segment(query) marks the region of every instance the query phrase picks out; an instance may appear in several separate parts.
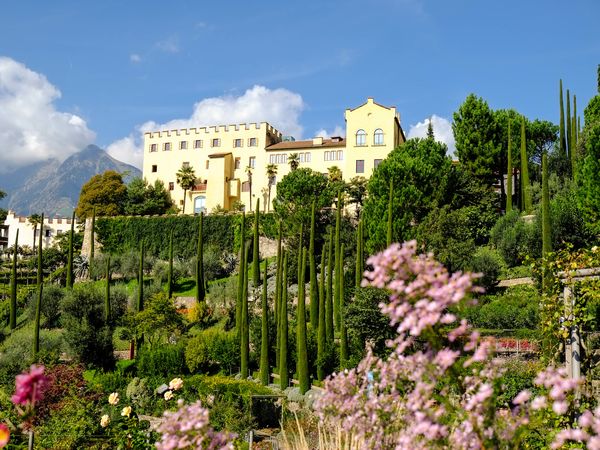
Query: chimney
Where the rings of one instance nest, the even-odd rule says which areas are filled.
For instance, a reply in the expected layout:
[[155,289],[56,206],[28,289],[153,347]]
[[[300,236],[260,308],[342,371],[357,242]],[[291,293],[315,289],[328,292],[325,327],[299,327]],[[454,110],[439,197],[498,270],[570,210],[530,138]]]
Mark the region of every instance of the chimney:
[[314,146],[319,146],[323,145],[323,138],[321,137],[315,137],[314,139],[313,137],[312,144]]

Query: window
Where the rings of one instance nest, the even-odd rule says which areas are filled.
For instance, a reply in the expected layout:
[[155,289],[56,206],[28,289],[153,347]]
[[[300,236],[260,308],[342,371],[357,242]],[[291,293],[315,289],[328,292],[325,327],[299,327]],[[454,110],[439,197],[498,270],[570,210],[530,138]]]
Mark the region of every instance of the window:
[[380,164],[382,161],[382,159],[375,159],[374,162],[374,168],[377,168]]
[[325,151],[324,154],[324,160],[327,161],[339,161],[343,160],[343,153],[342,149],[337,151]]
[[250,157],[249,160],[249,164],[247,165],[253,169],[255,168],[256,162],[256,158],[254,157]]
[[169,182],[169,191],[173,191],[174,189],[174,182]]
[[378,146],[379,145],[384,145],[384,137],[383,130],[381,129],[376,129],[374,133],[374,145]]
[[156,145],[155,143],[150,145],[150,152],[156,152],[157,150],[157,143]]
[[205,196],[199,196],[194,199],[194,214],[206,213],[206,209],[205,204],[206,200]]
[[250,188],[250,183],[248,181],[244,181],[242,184],[242,192],[249,192]]
[[203,146],[203,141],[201,140],[195,140],[194,143],[194,147],[195,149],[202,148]]
[[156,173],[157,171],[157,165],[152,165],[151,171],[153,172],[151,173]]
[[299,153],[299,161],[302,163],[307,163],[311,161],[311,153],[309,152],[302,152],[304,153]]
[[242,147],[242,139],[237,138],[239,139],[234,139],[234,147],[237,148]]
[[237,158],[235,158],[234,167],[236,169],[240,169],[241,161],[239,157]]
[[45,237],[51,237],[51,231],[52,230],[48,229],[43,230],[45,231]]
[[188,168],[190,167],[190,163],[188,162],[183,162],[182,165],[183,168]]
[[220,139],[216,138],[215,138],[213,139],[212,140],[212,147],[219,147],[220,145]]
[[364,160],[356,160],[356,173],[364,173]]
[[288,155],[286,154],[271,154],[269,157],[269,163],[272,164],[287,164],[287,159]]
[[356,146],[365,146],[366,144],[366,133],[363,129],[359,129],[356,133]]
[[187,149],[188,148],[187,144],[189,143],[186,141],[180,141],[180,149],[183,150]]
[[337,160],[342,161],[343,159],[343,152],[342,150],[338,150],[337,153]]
[[207,160],[206,163],[205,168],[208,169],[209,169],[209,166],[210,160]]
[[249,141],[249,146],[252,147],[257,146],[257,138],[250,138]]
[[166,151],[170,151],[171,149],[171,143],[169,142],[168,142],[164,143],[164,145],[163,150]]

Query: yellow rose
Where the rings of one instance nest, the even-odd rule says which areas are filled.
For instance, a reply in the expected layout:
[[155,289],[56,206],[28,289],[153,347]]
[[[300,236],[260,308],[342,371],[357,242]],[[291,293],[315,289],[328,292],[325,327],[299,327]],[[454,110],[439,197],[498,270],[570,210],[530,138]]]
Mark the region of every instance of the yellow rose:
[[127,406],[122,409],[121,416],[124,416],[129,417],[132,411],[132,408],[129,406]]
[[119,394],[116,392],[114,392],[109,395],[108,400],[109,404],[113,405],[117,405],[119,401]]
[[172,391],[166,391],[164,395],[164,399],[168,401],[169,400],[173,398],[173,396],[174,396]]
[[169,382],[169,387],[172,390],[178,390],[182,388],[183,384],[183,380],[180,378],[175,378]]
[[107,427],[109,425],[110,421],[110,419],[108,415],[106,414],[102,416],[101,419],[100,423],[103,428]]

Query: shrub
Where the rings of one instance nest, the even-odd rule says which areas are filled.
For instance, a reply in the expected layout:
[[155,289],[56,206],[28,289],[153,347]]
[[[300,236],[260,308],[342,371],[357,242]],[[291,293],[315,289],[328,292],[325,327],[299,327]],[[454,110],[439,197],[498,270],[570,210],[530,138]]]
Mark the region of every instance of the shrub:
[[235,331],[225,332],[218,330],[211,329],[203,331],[193,338],[189,340],[185,352],[185,360],[190,371],[193,373],[198,371],[213,372],[220,370],[230,373],[238,361],[239,345]]
[[502,388],[500,393],[496,400],[496,406],[500,408],[505,408],[512,407],[512,401],[517,395],[520,392],[527,389],[535,395],[540,393],[540,389],[534,386],[534,380],[536,376],[544,367],[539,361],[526,361],[518,359],[509,359],[504,363],[503,367],[505,371],[500,378]]
[[[57,285],[51,284],[44,286],[42,293],[41,313],[42,319],[41,326],[44,328],[55,328],[59,326],[59,321],[61,313],[60,305],[65,291]],[[35,316],[35,311],[36,307],[37,295],[33,295],[29,297],[29,316],[32,321]]]
[[144,348],[140,352],[137,359],[137,372],[139,377],[158,376],[169,377],[173,375],[179,375],[187,373],[185,353],[185,347],[183,343],[173,345],[165,344],[152,349]]
[[504,266],[504,262],[498,251],[484,247],[480,247],[473,257],[469,265],[470,270],[475,273],[482,273],[482,277],[476,280],[477,284],[489,291],[498,284],[499,278]]
[[144,410],[150,406],[152,402],[153,391],[148,385],[148,381],[146,378],[142,378],[134,377],[130,382],[127,387],[126,392],[126,397],[131,400],[133,404],[139,408]]
[[535,223],[527,223],[523,221],[518,211],[513,210],[500,218],[491,230],[491,241],[497,249],[507,265],[511,267],[521,264],[525,255],[534,257],[539,257],[541,252],[541,238],[539,232]]

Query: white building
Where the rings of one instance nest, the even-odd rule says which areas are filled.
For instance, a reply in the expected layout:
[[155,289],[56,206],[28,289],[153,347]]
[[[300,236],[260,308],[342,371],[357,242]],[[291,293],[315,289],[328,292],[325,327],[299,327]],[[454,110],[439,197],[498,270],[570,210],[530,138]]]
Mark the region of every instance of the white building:
[[[17,230],[19,230],[19,246],[25,246],[34,247],[34,225],[30,222],[28,217],[16,215],[14,211],[9,211],[6,219],[4,222],[4,227],[8,226],[7,246],[12,247],[15,242]],[[54,239],[61,234],[70,232],[71,224],[71,218],[48,218],[44,217],[42,244],[42,248],[48,248],[54,243]],[[35,240],[37,246],[40,230],[40,224],[37,225]],[[76,221],[75,226],[81,222]]]

